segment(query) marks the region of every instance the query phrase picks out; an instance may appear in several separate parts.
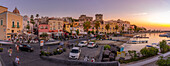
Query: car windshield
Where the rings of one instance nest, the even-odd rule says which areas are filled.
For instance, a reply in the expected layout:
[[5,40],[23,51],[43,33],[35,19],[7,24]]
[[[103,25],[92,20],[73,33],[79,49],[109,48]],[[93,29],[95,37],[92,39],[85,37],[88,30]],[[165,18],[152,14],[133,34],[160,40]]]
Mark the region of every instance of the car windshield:
[[27,47],[32,47],[29,45],[27,45]]
[[93,43],[89,43],[89,45],[95,44]]
[[80,44],[84,44],[86,42],[80,42]]
[[80,52],[76,49],[72,49],[71,53],[77,53]]

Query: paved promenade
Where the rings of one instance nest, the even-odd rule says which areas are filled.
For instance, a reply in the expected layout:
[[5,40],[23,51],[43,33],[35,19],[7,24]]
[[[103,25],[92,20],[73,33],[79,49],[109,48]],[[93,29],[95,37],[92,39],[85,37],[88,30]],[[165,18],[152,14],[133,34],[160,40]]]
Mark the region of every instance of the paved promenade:
[[170,52],[163,54],[149,59],[147,60],[143,59],[146,61],[143,61],[131,64],[125,65],[128,66],[143,66],[143,65],[151,63],[156,61],[160,58],[158,57],[161,56],[165,57],[169,55],[170,55]]

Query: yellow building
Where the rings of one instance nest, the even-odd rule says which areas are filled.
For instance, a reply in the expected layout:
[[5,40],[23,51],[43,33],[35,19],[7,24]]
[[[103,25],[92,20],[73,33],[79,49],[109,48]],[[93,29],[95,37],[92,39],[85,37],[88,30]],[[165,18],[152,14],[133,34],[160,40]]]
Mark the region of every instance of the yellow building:
[[69,22],[64,22],[64,27],[65,25],[64,29],[65,31],[70,32],[70,26]]
[[75,27],[79,26],[79,22],[73,22],[73,27]]
[[0,24],[1,22],[0,27],[0,31],[1,33],[0,40],[5,40],[10,39],[15,36],[21,33],[21,32],[23,28],[23,23],[22,25],[23,21],[23,18],[20,14],[19,10],[16,8],[12,11],[14,12],[10,12],[9,13],[8,8],[1,6],[0,7]]
[[56,36],[54,35],[58,36],[62,34],[63,32],[63,27],[64,23],[62,19],[58,18],[54,18],[54,19],[49,20],[48,24],[50,27],[49,31],[53,34],[51,35],[53,35]]

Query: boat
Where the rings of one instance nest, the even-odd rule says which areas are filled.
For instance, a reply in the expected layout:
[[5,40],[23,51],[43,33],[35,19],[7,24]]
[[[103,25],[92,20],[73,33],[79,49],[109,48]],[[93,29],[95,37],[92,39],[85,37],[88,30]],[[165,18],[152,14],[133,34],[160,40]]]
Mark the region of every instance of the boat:
[[158,36],[162,37],[170,37],[170,33],[165,33],[167,34],[162,34]]
[[144,43],[148,43],[148,40],[141,40],[137,41],[135,40],[131,40],[133,41],[128,41],[128,43],[135,44]]

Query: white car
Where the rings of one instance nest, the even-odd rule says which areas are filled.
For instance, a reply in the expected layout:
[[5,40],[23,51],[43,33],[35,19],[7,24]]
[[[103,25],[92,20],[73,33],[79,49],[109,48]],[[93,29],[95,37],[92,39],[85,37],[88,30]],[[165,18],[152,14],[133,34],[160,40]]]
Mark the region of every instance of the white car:
[[87,44],[87,41],[81,41],[78,45],[78,46],[83,47],[83,46],[87,46],[88,42]]
[[89,42],[87,46],[87,47],[91,48],[96,47],[98,47],[96,43],[94,42]]
[[79,59],[81,51],[82,50],[78,47],[73,47],[71,51],[70,50],[69,58],[74,59]]

